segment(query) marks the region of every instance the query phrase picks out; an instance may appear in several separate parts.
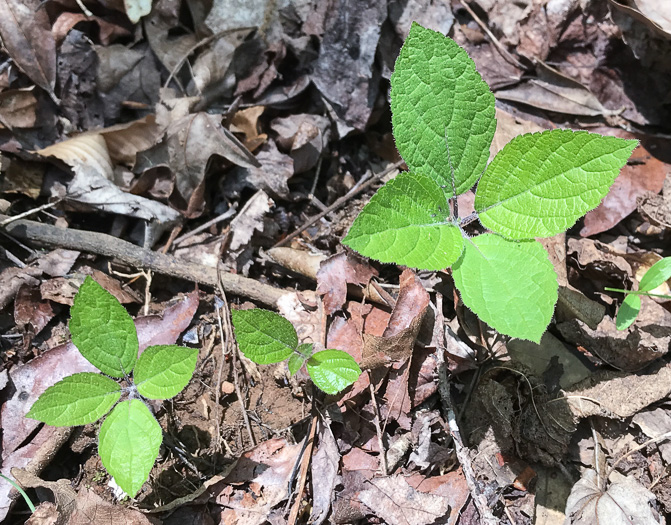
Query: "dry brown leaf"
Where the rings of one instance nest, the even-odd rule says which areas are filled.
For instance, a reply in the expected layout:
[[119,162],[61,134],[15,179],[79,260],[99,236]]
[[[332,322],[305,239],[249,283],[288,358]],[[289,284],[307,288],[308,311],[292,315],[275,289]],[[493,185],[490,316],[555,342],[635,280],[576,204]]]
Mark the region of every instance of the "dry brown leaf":
[[306,114],[295,114],[287,117],[274,119],[271,123],[271,128],[278,134],[277,144],[286,151],[288,151],[294,161],[294,173],[298,174],[309,170],[315,166],[328,143],[329,137],[330,121],[326,118],[318,115]]
[[358,499],[371,509],[374,514],[390,525],[427,525],[446,515],[449,510],[449,504],[446,497],[420,492],[409,485],[402,475],[380,478],[373,478],[368,483],[373,486],[359,492]]
[[221,523],[238,523],[248,525],[260,525],[266,522],[272,509],[288,496],[288,483],[301,447],[300,443],[292,445],[282,438],[273,438],[260,444],[240,457],[232,471],[222,480],[208,489],[213,501],[222,507],[219,518]]
[[601,524],[616,525],[660,525],[665,523],[664,518],[655,509],[655,496],[632,476],[625,476],[616,471],[611,473],[607,489],[602,489],[603,483],[594,469],[587,469],[580,480],[573,487],[567,501],[566,506],[567,525],[597,525]]
[[72,28],[81,22],[95,22],[99,28],[99,38],[101,43],[106,46],[110,44],[117,38],[130,36],[130,32],[123,26],[109,22],[103,18],[94,15],[89,16],[81,12],[70,12],[66,11],[59,14],[54,23],[51,30],[57,43],[60,44],[66,37]]
[[624,12],[633,18],[643,23],[657,34],[665,38],[671,38],[671,7],[667,2],[656,0],[609,0],[610,4],[617,9]]
[[[382,25],[388,15],[386,3],[374,0],[358,1],[355,8],[343,1],[336,2],[333,8],[327,10],[323,37],[320,48],[320,54],[314,67],[311,79],[326,101],[327,108],[336,122],[338,136],[342,138],[355,129],[362,131],[367,127],[379,87],[374,77],[374,62]],[[353,35],[344,39],[343,35]]]
[[37,116],[36,112],[37,106],[37,100],[32,90],[21,89],[19,90],[8,90],[0,93],[0,125],[9,128],[30,128],[36,126]]
[[4,46],[18,67],[25,72],[32,81],[51,95],[55,99],[54,89],[56,80],[56,43],[51,31],[51,25],[46,10],[42,8],[40,0],[0,0],[0,35]]
[[82,134],[36,151],[36,153],[44,157],[54,157],[62,161],[72,168],[76,172],[80,171],[85,168],[89,169],[109,180],[114,180],[114,169],[105,140],[99,133],[90,133],[88,134]]
[[0,190],[4,193],[21,193],[33,199],[37,199],[41,193],[46,167],[43,163],[27,162],[19,158],[14,158],[4,172],[4,176],[0,181]]
[[39,288],[35,287],[24,286],[19,289],[14,301],[14,320],[18,328],[23,331],[27,331],[35,335],[39,334],[51,320],[55,314],[50,302],[42,299]]
[[231,131],[239,133],[243,133],[245,137],[244,142],[245,146],[251,151],[255,151],[259,147],[267,140],[268,136],[264,133],[259,133],[259,125],[258,120],[265,110],[265,106],[252,106],[252,107],[237,111],[231,120]]
[[150,47],[167,70],[171,73],[182,59],[187,56],[189,51],[198,41],[197,35],[190,33],[174,35],[169,33],[171,29],[180,25],[179,16],[180,4],[171,0],[157,0],[149,17],[144,19],[143,24]]
[[576,418],[584,418],[595,415],[611,418],[619,418],[624,419],[632,416],[654,403],[666,398],[671,392],[671,365],[654,363],[643,372],[634,374],[624,372],[605,370],[597,371],[587,378],[564,391],[565,398],[547,407],[566,406]]
[[411,270],[405,269],[401,277],[399,297],[382,335],[380,336],[365,332],[363,333],[362,368],[376,368],[392,361],[400,361],[411,356],[417,335],[429,303],[429,295],[424,289],[416,275]]
[[320,525],[327,519],[338,480],[338,475],[340,463],[340,454],[339,449],[328,422],[320,419],[317,433],[318,437],[318,447],[313,453],[311,464],[311,471],[313,482],[312,507],[310,523],[314,525]]
[[[234,164],[251,168],[259,166],[259,162],[232,133],[221,125],[222,116],[201,112],[182,117],[169,123],[164,140],[143,153],[138,157],[135,169],[137,173],[159,166],[167,166],[175,175],[175,187],[184,204],[190,215],[198,215],[201,211],[203,184],[206,169],[211,157],[216,154],[225,158]],[[173,115],[177,118],[183,109],[177,109]]]
[[260,164],[256,167],[237,167],[224,184],[224,191],[238,193],[245,187],[263,190],[274,196],[285,198],[289,197],[289,189],[287,181],[294,175],[293,159],[289,156],[280,152],[273,141],[267,141],[256,155],[256,161]]
[[347,298],[347,283],[363,286],[366,286],[374,276],[378,275],[377,270],[371,267],[369,263],[358,256],[349,252],[341,252],[330,257],[323,262],[316,276],[317,280],[317,292],[323,297],[325,312],[329,315],[342,308]]
[[141,119],[126,123],[117,125],[102,129],[93,133],[98,133],[102,135],[106,142],[109,154],[112,160],[117,163],[122,163],[132,167],[135,163],[137,153],[149,149],[156,143],[163,131],[161,127],[156,123],[156,117],[153,115],[148,115]]
[[539,62],[537,72],[538,78],[529,80],[517,87],[497,91],[495,96],[499,99],[522,103],[544,110],[572,115],[593,116],[618,114],[616,112],[606,109],[593,94],[584,86],[578,82]]

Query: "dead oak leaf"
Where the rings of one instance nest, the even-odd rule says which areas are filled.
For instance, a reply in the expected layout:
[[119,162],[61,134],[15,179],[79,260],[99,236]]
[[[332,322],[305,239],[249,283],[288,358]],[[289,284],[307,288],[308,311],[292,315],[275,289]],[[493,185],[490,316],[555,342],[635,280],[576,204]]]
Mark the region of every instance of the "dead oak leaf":
[[450,507],[445,497],[419,492],[409,485],[403,476],[398,475],[384,478],[374,478],[368,481],[370,488],[361,491],[358,495],[359,500],[369,507],[374,514],[390,525],[428,525],[448,513]]

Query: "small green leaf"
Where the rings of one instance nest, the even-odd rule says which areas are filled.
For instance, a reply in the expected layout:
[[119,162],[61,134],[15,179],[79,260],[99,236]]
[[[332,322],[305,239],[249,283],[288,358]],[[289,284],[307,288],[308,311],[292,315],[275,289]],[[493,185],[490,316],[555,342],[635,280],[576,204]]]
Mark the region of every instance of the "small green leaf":
[[292,355],[298,344],[298,338],[294,327],[287,319],[276,313],[261,309],[252,309],[250,310],[232,310],[231,314],[237,341],[240,349],[245,356],[254,362],[260,364],[269,364],[281,362]]
[[427,175],[452,194],[451,160],[457,195],[471,188],[486,165],[496,126],[494,96],[475,68],[474,60],[452,40],[438,33],[413,23],[397,59],[391,79],[391,104],[393,132],[398,150],[410,169]]
[[136,365],[134,375],[134,381],[140,394],[149,399],[169,399],[181,392],[191,379],[197,362],[198,350],[174,345],[159,345],[149,347],[141,354]]
[[641,308],[641,300],[639,295],[627,294],[617,313],[616,320],[616,326],[618,330],[625,330],[633,324]]
[[581,131],[563,130],[551,130],[544,132],[517,136],[504,146],[488,167],[478,184],[475,202],[475,208],[483,225],[493,231],[512,239],[528,239],[536,237],[549,237],[568,229],[582,216],[601,202],[638,142]]
[[390,181],[375,194],[356,219],[342,242],[363,255],[387,263],[394,263],[427,270],[439,270],[447,268],[458,259],[463,249],[463,240],[460,229],[449,219],[450,211],[442,191],[438,184],[428,177],[413,173],[402,173]]
[[639,291],[648,292],[658,287],[671,278],[671,257],[667,257],[656,262],[645,274],[639,282]]
[[546,251],[538,241],[513,242],[493,234],[483,234],[466,243],[463,255],[453,268],[454,281],[464,303],[485,322],[498,331],[509,336],[539,342],[551,319],[558,296],[558,287],[556,274]]
[[110,378],[94,373],[85,372],[68,376],[47,389],[32,406],[26,417],[38,420],[52,426],[68,426],[85,425],[93,422],[105,415],[120,398],[121,394],[120,385]]
[[309,358],[312,353],[313,345],[308,343],[304,343],[299,345],[295,352],[291,355],[288,361],[288,368],[291,376],[295,375],[302,366],[305,361]]
[[103,465],[116,482],[130,497],[134,497],[147,479],[157,457],[162,440],[162,431],[160,426],[145,404],[139,400],[135,399],[119,403],[102,424],[99,434],[99,452]]
[[69,327],[72,337],[72,341],[85,358],[104,373],[111,376],[121,378],[126,374],[130,374],[135,364],[139,347],[136,330],[133,320],[117,299],[91,278],[87,276],[74,299]]
[[339,350],[324,350],[314,354],[307,360],[306,367],[312,380],[317,387],[328,394],[336,394],[355,382],[361,374],[361,369],[353,358],[346,352]]

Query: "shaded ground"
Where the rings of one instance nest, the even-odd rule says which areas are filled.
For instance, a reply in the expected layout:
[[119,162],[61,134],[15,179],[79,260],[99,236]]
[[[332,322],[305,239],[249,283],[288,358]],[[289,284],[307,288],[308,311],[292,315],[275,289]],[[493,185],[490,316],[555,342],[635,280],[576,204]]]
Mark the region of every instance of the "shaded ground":
[[[408,524],[543,523],[613,523],[662,523],[671,510],[671,482],[666,474],[671,457],[670,367],[671,302],[644,297],[641,315],[628,331],[616,331],[614,320],[622,297],[603,288],[632,288],[651,265],[669,254],[671,219],[670,153],[671,11],[658,1],[477,0],[467,4],[409,0],[347,2],[194,0],[157,0],[144,18],[132,23],[119,0],[0,1],[0,280],[2,473],[21,482],[34,502],[55,501],[57,506],[42,505],[28,523],[373,523]],[[540,345],[504,338],[477,320],[460,302],[448,272],[418,272],[368,262],[343,251],[340,240],[374,190],[404,167],[392,139],[388,93],[394,61],[412,20],[449,35],[466,49],[497,98],[497,128],[492,154],[518,134],[563,126],[641,140],[604,202],[566,233],[544,241],[559,277],[560,297],[554,319]],[[66,431],[40,426],[23,416],[39,394],[60,378],[89,366],[68,343],[68,308],[85,275],[92,275],[135,315],[141,345],[177,342],[200,349],[195,378],[176,399],[153,407],[165,432],[160,457],[136,500],[120,500],[96,452],[98,424]],[[301,340],[347,351],[367,370],[343,396],[327,397],[314,390],[303,371],[291,379],[285,366],[256,366],[238,353],[228,327],[227,309],[253,305],[277,310],[293,322]],[[24,524],[31,514],[12,488],[0,479],[0,520]],[[460,210],[472,210],[473,192],[460,197]],[[595,507],[593,501],[615,501],[614,508]]]

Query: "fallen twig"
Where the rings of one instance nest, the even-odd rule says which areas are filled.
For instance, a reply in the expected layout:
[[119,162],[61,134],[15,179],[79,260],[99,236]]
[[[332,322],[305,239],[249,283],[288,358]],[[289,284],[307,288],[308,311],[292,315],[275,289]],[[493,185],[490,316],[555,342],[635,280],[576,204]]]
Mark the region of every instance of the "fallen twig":
[[[500,522],[493,514],[490,508],[485,495],[479,490],[471,463],[467,453],[467,449],[463,444],[459,427],[456,418],[454,406],[450,392],[444,355],[445,344],[442,340],[436,352],[438,375],[438,388],[444,416],[447,420],[450,434],[454,443],[455,452],[460,464],[473,501],[480,515],[480,523],[484,525],[496,525]],[[436,314],[436,323],[443,323],[442,310],[442,296],[438,295]]]
[[[29,220],[17,220],[6,225],[3,230],[17,238],[37,242],[47,246],[83,251],[111,258],[137,268],[151,270],[155,272],[214,287],[218,285],[217,269],[185,261],[173,256],[145,249],[107,234],[73,229],[65,229]],[[246,297],[272,307],[276,307],[279,298],[290,291],[281,289],[238,275],[227,273],[221,273],[222,288],[230,294]],[[0,215],[0,222],[6,220],[8,216]]]

